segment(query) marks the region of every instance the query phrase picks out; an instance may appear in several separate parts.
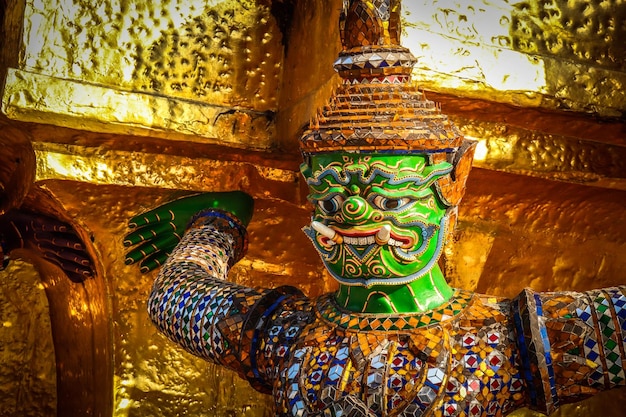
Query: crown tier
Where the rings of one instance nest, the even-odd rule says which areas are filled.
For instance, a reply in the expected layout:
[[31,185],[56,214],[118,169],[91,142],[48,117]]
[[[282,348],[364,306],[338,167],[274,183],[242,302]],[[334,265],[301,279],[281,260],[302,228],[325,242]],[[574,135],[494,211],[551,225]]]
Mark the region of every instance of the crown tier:
[[386,77],[382,82],[348,84],[343,84],[334,95],[329,104],[320,112],[311,126],[302,136],[302,151],[309,153],[327,152],[344,150],[349,151],[414,151],[439,152],[458,148],[463,140],[459,131],[440,110],[437,104],[425,98],[423,93],[414,86],[390,77]]

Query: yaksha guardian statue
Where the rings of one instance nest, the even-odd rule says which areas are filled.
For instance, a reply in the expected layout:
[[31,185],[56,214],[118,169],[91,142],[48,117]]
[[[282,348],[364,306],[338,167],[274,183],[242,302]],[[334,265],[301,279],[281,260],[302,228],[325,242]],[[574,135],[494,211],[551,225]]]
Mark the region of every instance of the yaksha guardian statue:
[[258,390],[274,395],[277,416],[502,416],[524,405],[549,414],[560,405],[625,383],[626,339],[626,287],[585,292],[537,293],[527,289],[512,301],[449,287],[437,263],[445,241],[451,233],[472,161],[474,143],[465,139],[441,111],[409,82],[415,57],[400,44],[399,1],[346,1],[340,24],[343,49],[334,65],[344,81],[326,108],[304,134],[300,143],[304,158],[302,169],[315,208],[310,225],[304,229],[331,275],[339,282],[339,291],[310,300],[296,288],[254,289],[227,282],[228,269],[245,254],[246,226],[251,216],[252,200],[242,192],[205,194],[178,200],[132,219],[126,245],[141,244],[128,253],[128,263],[141,261],[145,271],[164,262],[166,252],[181,239],[163,265],[148,300],[149,315],[163,333],[190,352],[238,372]]

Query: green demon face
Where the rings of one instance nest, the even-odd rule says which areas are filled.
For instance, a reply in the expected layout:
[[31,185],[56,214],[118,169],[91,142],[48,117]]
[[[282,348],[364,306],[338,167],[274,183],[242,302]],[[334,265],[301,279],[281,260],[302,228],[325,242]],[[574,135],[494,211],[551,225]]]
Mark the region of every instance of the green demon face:
[[309,199],[315,206],[311,225],[303,229],[310,238],[332,276],[342,284],[363,286],[404,284],[422,276],[430,270],[440,256],[447,225],[446,208],[434,194],[434,181],[452,171],[452,165],[446,162],[428,165],[426,155],[332,153],[312,156],[311,167],[303,165],[302,170],[310,190]]

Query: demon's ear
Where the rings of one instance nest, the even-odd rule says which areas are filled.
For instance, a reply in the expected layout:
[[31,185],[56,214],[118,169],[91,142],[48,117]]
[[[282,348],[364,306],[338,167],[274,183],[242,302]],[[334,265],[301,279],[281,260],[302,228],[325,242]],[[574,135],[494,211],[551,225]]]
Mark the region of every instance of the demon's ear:
[[461,146],[451,157],[451,162],[454,168],[450,175],[439,179],[436,183],[436,187],[439,195],[447,206],[457,206],[464,195],[465,191],[466,180],[470,172],[477,143],[478,142],[466,139]]
[[451,206],[446,211],[446,215],[448,219],[444,237],[444,245],[448,244],[448,243],[452,242],[458,219],[458,206]]
[[303,162],[300,166],[300,171],[303,176],[305,179],[309,179],[310,178],[312,174],[312,170],[309,163],[305,162]]

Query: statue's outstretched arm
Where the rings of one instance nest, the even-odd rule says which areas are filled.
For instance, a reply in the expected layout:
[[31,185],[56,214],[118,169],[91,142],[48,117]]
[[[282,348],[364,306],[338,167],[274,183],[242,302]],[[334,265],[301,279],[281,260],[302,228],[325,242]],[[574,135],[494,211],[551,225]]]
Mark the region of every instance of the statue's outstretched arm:
[[528,289],[515,299],[512,304],[520,354],[520,363],[527,382],[530,406],[548,414],[561,405],[577,401],[601,391],[626,385],[626,376],[624,366],[626,362],[626,286],[622,286],[584,292],[554,292],[538,293]]
[[[130,221],[134,231],[126,237],[126,245],[139,244],[127,254],[131,262],[142,261],[142,269],[147,270],[159,265],[161,257],[166,258],[153,286],[148,302],[148,314],[162,333],[191,353],[234,370],[250,381],[255,388],[266,392],[271,389],[273,376],[268,377],[273,360],[265,361],[259,354],[267,350],[266,333],[273,317],[283,311],[290,298],[302,298],[300,291],[288,287],[271,290],[258,290],[226,281],[229,268],[245,254],[247,238],[245,225],[250,219],[252,211],[252,199],[243,192],[228,193],[209,193],[178,200],[136,217]],[[174,248],[168,258],[169,247]]]

